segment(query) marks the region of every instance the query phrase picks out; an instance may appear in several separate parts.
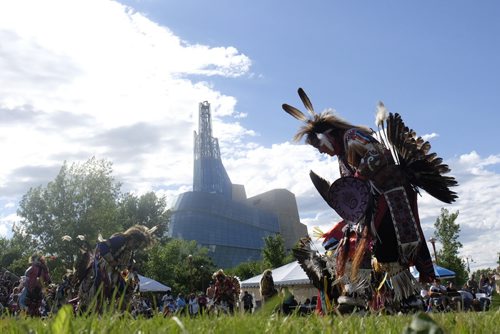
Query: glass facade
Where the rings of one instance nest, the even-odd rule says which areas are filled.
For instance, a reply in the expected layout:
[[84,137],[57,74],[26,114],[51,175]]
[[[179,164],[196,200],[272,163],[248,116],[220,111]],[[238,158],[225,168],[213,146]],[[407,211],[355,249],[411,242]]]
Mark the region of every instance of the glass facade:
[[197,243],[208,248],[211,257],[217,265],[223,268],[231,268],[242,262],[261,259],[261,251],[264,245],[263,237],[281,232],[277,218],[274,214],[237,202],[228,199],[224,196],[217,194],[201,192],[186,192],[179,196],[173,209],[169,231],[170,237],[197,241]]

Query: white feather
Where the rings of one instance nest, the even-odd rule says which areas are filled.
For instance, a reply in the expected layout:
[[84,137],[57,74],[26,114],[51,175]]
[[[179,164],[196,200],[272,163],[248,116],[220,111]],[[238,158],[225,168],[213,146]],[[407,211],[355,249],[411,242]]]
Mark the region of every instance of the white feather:
[[379,101],[379,102],[376,109],[377,110],[376,115],[376,120],[375,122],[378,127],[381,127],[386,119],[387,119],[389,115],[388,111],[383,103],[384,102]]

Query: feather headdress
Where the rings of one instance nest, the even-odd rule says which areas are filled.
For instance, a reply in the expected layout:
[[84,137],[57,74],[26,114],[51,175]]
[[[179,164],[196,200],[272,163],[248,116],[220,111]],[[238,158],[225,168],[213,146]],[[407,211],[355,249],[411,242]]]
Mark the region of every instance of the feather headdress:
[[150,247],[154,244],[156,240],[153,234],[156,231],[157,227],[149,228],[145,226],[141,225],[134,225],[128,229],[124,232],[118,233],[113,234],[112,237],[121,235],[127,239],[131,239],[135,241],[136,247],[141,249]]
[[[392,153],[397,164],[401,166],[411,184],[424,190],[434,197],[446,203],[453,203],[458,196],[448,188],[458,185],[457,181],[452,177],[443,175],[451,170],[436,153],[429,153],[431,147],[429,142],[425,141],[405,125],[400,115],[389,113],[381,101],[377,107],[376,123],[379,129],[383,134],[381,141]],[[354,128],[373,135],[374,131],[366,127],[353,125],[335,115],[332,110],[326,110],[320,114],[316,113],[310,100],[302,88],[298,88],[298,94],[311,117],[308,117],[298,109],[288,104],[283,104],[282,108],[293,117],[305,123],[293,137],[296,142],[306,135],[306,143],[318,148],[322,145],[328,145],[325,139],[325,134],[333,134]]]
[[361,130],[368,133],[372,132],[369,128],[361,126],[356,126],[342,119],[334,114],[333,110],[328,109],[319,114],[315,112],[312,104],[309,98],[303,89],[299,87],[298,94],[310,116],[309,118],[300,110],[286,103],[282,105],[283,110],[295,118],[305,123],[294,136],[294,141],[299,141],[302,137],[306,136],[306,143],[318,148],[322,144],[326,144],[323,138],[324,138],[323,134],[330,132],[343,131],[354,128]]

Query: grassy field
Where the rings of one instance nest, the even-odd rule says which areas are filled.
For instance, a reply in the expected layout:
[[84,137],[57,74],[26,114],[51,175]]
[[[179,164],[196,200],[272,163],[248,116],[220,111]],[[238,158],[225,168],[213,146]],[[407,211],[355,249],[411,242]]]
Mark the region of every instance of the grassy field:
[[[137,333],[255,333],[366,333],[440,333],[439,328],[444,333],[500,333],[500,314],[499,301],[497,297],[491,310],[487,312],[445,313],[439,313],[412,315],[390,316],[327,316],[323,317],[314,315],[306,316],[292,316],[286,317],[263,311],[252,315],[244,315],[190,318],[181,316],[165,318],[161,316],[156,316],[150,319],[134,319],[128,316],[113,314],[100,316],[74,317],[70,308],[63,308],[55,317],[47,319],[14,318],[6,317],[0,319],[0,333],[122,333],[126,334]],[[429,331],[422,332],[418,330],[426,327]]]

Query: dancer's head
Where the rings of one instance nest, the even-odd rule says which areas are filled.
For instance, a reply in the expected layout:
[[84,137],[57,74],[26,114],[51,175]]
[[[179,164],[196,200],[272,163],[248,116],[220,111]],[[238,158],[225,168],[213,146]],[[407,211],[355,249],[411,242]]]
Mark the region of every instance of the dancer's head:
[[372,131],[365,127],[357,126],[353,125],[334,114],[333,110],[329,109],[317,114],[314,110],[312,104],[303,89],[299,87],[298,93],[310,115],[309,119],[299,109],[287,104],[283,104],[282,107],[286,112],[295,118],[305,123],[294,136],[294,140],[298,141],[305,137],[305,142],[318,149],[321,153],[325,153],[331,155],[338,155],[344,153],[343,135],[347,129],[357,128],[368,134]]

